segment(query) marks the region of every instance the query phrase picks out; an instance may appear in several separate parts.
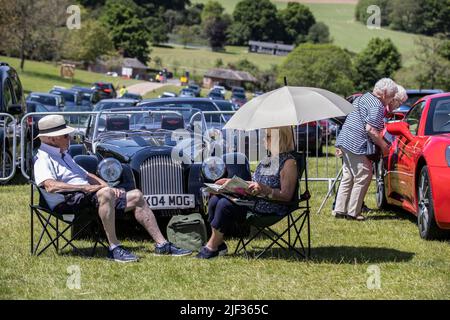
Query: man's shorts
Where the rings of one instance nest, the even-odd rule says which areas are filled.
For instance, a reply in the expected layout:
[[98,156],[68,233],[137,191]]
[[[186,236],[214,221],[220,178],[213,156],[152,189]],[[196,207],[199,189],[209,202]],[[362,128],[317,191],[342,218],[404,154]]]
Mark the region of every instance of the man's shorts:
[[[77,212],[82,212],[88,210],[93,210],[98,211],[99,204],[96,193],[90,193],[77,192],[73,193],[65,194],[65,201],[57,205],[54,209],[55,212],[61,214],[73,214]],[[119,198],[116,198],[115,205],[115,209],[116,214],[124,214],[126,207],[127,202],[126,199],[126,192],[123,192]]]

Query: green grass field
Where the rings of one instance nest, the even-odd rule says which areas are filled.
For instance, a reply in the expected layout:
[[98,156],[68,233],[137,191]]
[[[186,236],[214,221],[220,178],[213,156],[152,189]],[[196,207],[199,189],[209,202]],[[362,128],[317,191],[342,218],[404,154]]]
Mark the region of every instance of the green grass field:
[[[124,244],[141,257],[140,263],[125,265],[110,262],[105,259],[105,251],[101,251],[91,260],[74,255],[69,251],[59,256],[51,250],[38,257],[29,256],[29,185],[0,186],[0,211],[2,215],[0,222],[0,299],[253,299],[257,300],[266,299],[450,299],[450,275],[448,268],[450,261],[450,242],[426,241],[420,239],[414,217],[406,213],[387,211],[374,211],[368,214],[369,220],[362,222],[337,220],[330,215],[331,198],[320,215],[316,212],[326,192],[326,182],[310,182],[312,197],[311,229],[312,233],[312,258],[308,262],[284,255],[278,255],[279,251],[275,250],[266,258],[255,261],[232,255],[208,261],[200,261],[192,257],[157,257],[153,255],[153,243],[149,241],[123,240]],[[81,289],[69,289],[67,283],[70,275],[68,268],[72,266],[80,267],[81,274]],[[373,266],[379,267],[381,288],[369,289],[367,285]],[[368,207],[375,208],[373,184],[366,200]],[[319,174],[324,174],[324,157],[319,162]],[[230,251],[235,248],[237,241],[231,238],[228,243]],[[255,245],[262,246],[266,240],[258,239]],[[310,176],[314,175],[313,160],[311,161]],[[88,242],[81,242],[80,246],[90,247]],[[329,158],[330,163],[334,163],[334,158]]]
[[126,80],[119,78],[109,77],[99,73],[88,72],[83,70],[76,70],[74,80],[61,78],[59,65],[49,63],[26,60],[23,73],[19,68],[20,64],[20,59],[0,56],[0,61],[6,62],[15,68],[19,75],[24,90],[27,94],[32,91],[45,92],[49,91],[54,85],[69,87],[76,85],[90,87],[95,81],[102,81],[114,83],[115,86],[124,84],[128,85],[140,82],[139,81],[133,80]]
[[239,60],[246,59],[257,65],[259,69],[263,70],[268,69],[273,65],[278,65],[283,61],[283,57],[268,55],[249,53],[246,47],[227,46],[224,52],[212,52],[211,50],[204,48],[184,48],[181,46],[173,46],[171,47],[152,47],[152,57],[157,56],[161,58],[163,65],[173,70],[176,65],[178,69],[177,72],[190,71],[192,75],[203,76],[209,69],[214,68],[217,60],[221,59],[225,68],[229,62],[230,63],[236,62]]
[[[411,34],[386,29],[376,30],[370,30],[364,25],[356,21],[354,17],[355,8],[355,4],[330,4],[308,3],[306,5],[311,9],[317,21],[325,22],[329,27],[331,35],[334,40],[334,44],[354,52],[359,52],[365,48],[370,39],[375,37],[390,38],[397,47],[402,55],[404,65],[410,65],[414,63],[414,40],[418,36]],[[239,0],[224,0],[220,2],[224,7],[228,13],[232,13]],[[279,9],[286,7],[286,2],[281,2],[273,1]],[[193,3],[201,2],[206,4],[207,0],[192,0]]]

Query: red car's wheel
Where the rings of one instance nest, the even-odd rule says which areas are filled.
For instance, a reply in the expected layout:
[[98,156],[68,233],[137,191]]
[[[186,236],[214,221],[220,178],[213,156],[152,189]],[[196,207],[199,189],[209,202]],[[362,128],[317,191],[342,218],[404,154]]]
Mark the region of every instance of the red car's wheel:
[[417,189],[418,201],[418,210],[417,214],[418,220],[418,226],[420,235],[422,239],[431,240],[440,238],[443,236],[444,232],[437,226],[434,215],[434,207],[433,202],[432,191],[429,176],[428,167],[424,166],[421,170]]
[[383,160],[384,159],[380,159],[375,165],[376,188],[376,204],[378,209],[387,209],[388,207],[387,199],[385,191],[385,185],[384,181],[385,171]]

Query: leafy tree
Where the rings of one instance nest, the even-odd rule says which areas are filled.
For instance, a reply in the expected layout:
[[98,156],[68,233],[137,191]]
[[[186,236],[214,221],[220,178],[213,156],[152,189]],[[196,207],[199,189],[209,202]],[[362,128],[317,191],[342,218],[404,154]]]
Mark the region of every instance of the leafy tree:
[[[230,37],[233,41],[233,43],[243,45],[249,40],[274,41],[280,38],[280,23],[278,19],[276,6],[268,0],[243,0],[236,4],[233,14],[233,20],[238,25],[230,30]],[[240,35],[236,33],[241,33]]]
[[287,7],[279,12],[279,20],[284,30],[284,36],[283,40],[287,43],[294,43],[298,39],[300,35],[306,36],[308,34],[309,30],[316,22],[314,16],[308,7],[299,3],[288,3]]
[[441,88],[445,90],[450,90],[450,61],[439,54],[443,44],[442,42],[436,39],[429,39],[421,37],[415,42],[417,49],[415,57],[418,62],[416,66],[416,79],[420,84],[420,88]]
[[216,1],[208,1],[204,7],[202,14],[202,26],[205,37],[208,39],[210,45],[213,50],[221,48],[225,45],[227,37],[227,30],[231,23],[231,17],[228,15],[223,13],[224,9],[220,3]]
[[94,62],[100,56],[107,54],[113,50],[114,46],[106,28],[102,24],[97,21],[91,21],[84,21],[81,26],[81,30],[73,30],[68,34],[68,38],[63,48],[65,58],[84,61],[86,64]]
[[200,3],[196,3],[191,6],[188,7],[185,12],[184,23],[186,25],[200,25],[201,23],[201,13],[203,12],[204,4]]
[[145,23],[140,16],[140,8],[131,0],[107,0],[102,18],[105,24],[110,29],[110,35],[116,49],[121,50],[125,57],[136,57],[144,63],[148,61],[150,50],[148,42],[150,41],[150,34]]
[[204,6],[204,7],[201,14],[201,20],[204,21],[211,18],[217,18],[222,16],[224,12],[224,7],[217,1],[209,0]]
[[252,75],[256,75],[259,71],[259,69],[257,65],[253,63],[246,59],[241,59],[236,62],[232,63],[229,63],[228,66],[229,68],[234,70],[245,71],[251,73]]
[[289,85],[298,86],[306,86],[323,88],[341,95],[348,95],[354,91],[354,85],[352,80],[354,71],[350,57],[344,50],[336,46],[329,44],[312,44],[306,43],[298,46],[295,50],[290,53],[279,67],[277,81],[281,86],[284,82],[283,80],[286,75]]
[[329,29],[327,25],[321,22],[318,22],[312,26],[311,27],[308,34],[307,39],[308,42],[317,43],[331,43],[332,41],[330,37],[330,34]]
[[230,24],[231,24],[230,19],[226,14],[222,17],[211,17],[206,20],[202,22],[203,26],[203,30],[205,35],[209,42],[210,47],[214,50],[220,49],[225,45],[227,38],[227,30]]
[[171,32],[174,30],[175,26],[184,24],[185,17],[182,13],[182,12],[169,9],[163,13],[163,19],[166,25],[169,32]]
[[195,35],[193,32],[192,27],[184,25],[179,25],[181,26],[177,26],[174,30],[176,34],[180,36],[180,40],[184,47],[186,48],[187,44],[189,44],[194,39]]
[[385,39],[373,38],[369,42],[367,47],[357,55],[355,63],[356,73],[355,78],[355,82],[357,85],[358,90],[367,90],[373,87],[373,86],[380,78],[391,77],[393,73],[401,68],[401,56],[394,44],[389,38]]
[[165,23],[161,13],[161,15],[157,15],[148,17],[143,20],[145,25],[147,28],[149,35],[150,42],[154,45],[157,45],[168,41],[169,39],[168,35],[169,31],[169,26]]
[[246,44],[251,37],[251,30],[249,25],[234,21],[228,29],[228,33],[227,36],[228,40],[227,42],[232,45],[242,45]]

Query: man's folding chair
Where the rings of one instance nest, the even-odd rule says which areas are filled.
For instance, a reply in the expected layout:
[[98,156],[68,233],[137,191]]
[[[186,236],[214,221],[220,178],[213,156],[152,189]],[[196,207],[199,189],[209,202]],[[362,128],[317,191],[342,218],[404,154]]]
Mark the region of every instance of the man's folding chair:
[[[262,235],[270,239],[270,244],[261,251],[253,256],[257,259],[270,250],[275,244],[290,253],[294,253],[303,258],[309,258],[311,246],[310,231],[310,208],[309,203],[310,195],[308,187],[308,182],[305,153],[293,152],[292,154],[295,158],[297,162],[298,172],[298,180],[296,189],[293,200],[290,204],[290,209],[286,215],[280,216],[275,213],[268,215],[257,215],[252,208],[249,212],[248,211],[245,223],[257,231],[250,235],[248,239],[244,239],[244,237],[240,237],[235,253],[236,254],[243,252],[247,258],[250,258],[248,247],[251,242],[256,238]],[[274,226],[279,223],[287,221],[287,227],[280,232],[274,231]],[[305,173],[305,190],[299,197],[300,183],[303,173]],[[302,234],[305,228],[306,236],[305,242],[302,239]],[[278,203],[282,202],[272,201]]]
[[[109,248],[102,240],[102,233],[100,227],[102,225],[95,209],[82,212],[73,212],[73,214],[60,214],[53,211],[49,208],[42,193],[42,189],[36,185],[34,181],[30,181],[31,187],[30,212],[31,218],[31,254],[39,256],[49,248],[53,246],[58,254],[68,247],[70,247],[79,254],[85,256],[93,256],[98,245]],[[91,232],[94,241],[94,245],[89,255],[82,252],[74,243],[82,234],[87,232]],[[79,155],[74,158],[74,161],[91,173],[95,173],[98,162],[96,156]],[[37,218],[38,224],[41,228],[36,244],[35,241],[35,217]],[[39,200],[37,205],[35,197],[36,193],[39,195]],[[77,225],[77,229],[74,233],[74,225]],[[46,237],[48,242],[44,243]]]

